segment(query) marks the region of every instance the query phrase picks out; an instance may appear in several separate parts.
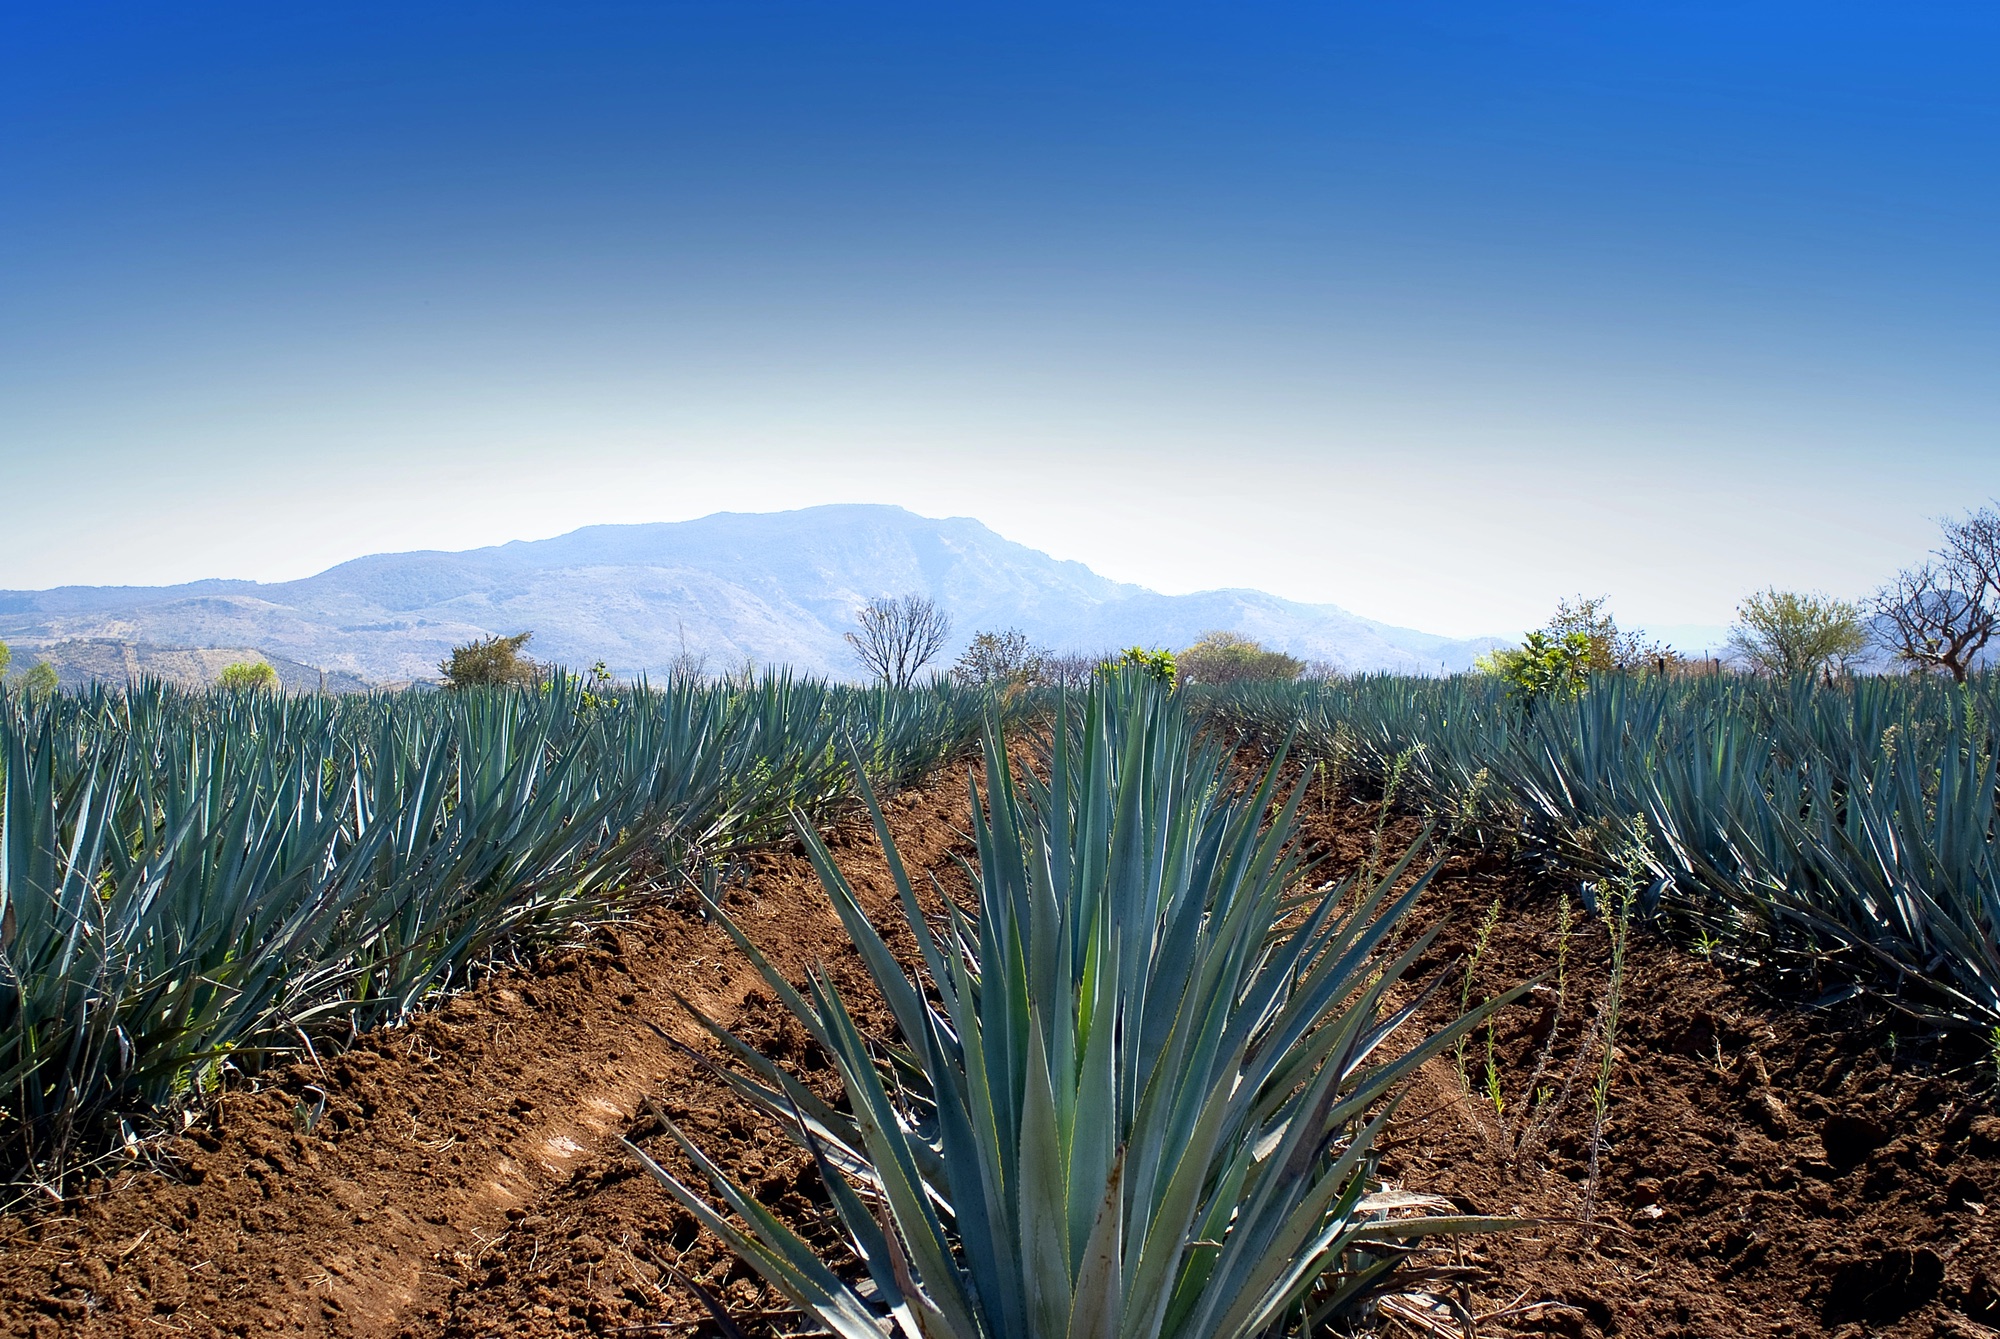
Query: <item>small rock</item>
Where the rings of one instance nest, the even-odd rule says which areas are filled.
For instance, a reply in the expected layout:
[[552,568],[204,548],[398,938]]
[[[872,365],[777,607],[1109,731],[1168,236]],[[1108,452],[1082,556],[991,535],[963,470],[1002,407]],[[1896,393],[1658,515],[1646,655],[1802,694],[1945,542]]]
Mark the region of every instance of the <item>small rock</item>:
[[1775,1134],[1783,1134],[1789,1129],[1790,1123],[1789,1113],[1784,1104],[1770,1088],[1761,1088],[1750,1095],[1748,1106],[1754,1118],[1769,1131]]

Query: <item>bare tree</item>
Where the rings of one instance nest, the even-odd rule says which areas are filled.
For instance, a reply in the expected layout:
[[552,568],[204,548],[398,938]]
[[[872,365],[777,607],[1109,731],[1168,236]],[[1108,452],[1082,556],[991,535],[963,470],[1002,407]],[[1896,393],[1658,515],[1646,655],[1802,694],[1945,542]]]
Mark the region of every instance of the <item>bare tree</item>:
[[1982,589],[1988,606],[2000,605],[2000,511],[1991,505],[1969,514],[1961,521],[1946,523],[1940,556],[1966,580],[1976,582]]
[[1973,661],[1992,638],[1996,627],[1996,610],[1976,587],[1968,590],[1961,573],[1952,571],[1951,564],[1933,561],[1902,572],[1873,599],[1872,606],[1879,619],[1877,634],[1894,657],[1916,668],[1948,671],[1957,682],[1964,682]]
[[1071,651],[1044,654],[1040,666],[1042,683],[1071,690],[1080,690],[1088,687],[1097,669],[1115,657],[1115,653],[1101,652],[1094,654]]
[[1974,663],[2000,628],[2000,513],[1990,506],[1944,526],[1944,541],[1931,560],[1902,572],[1876,595],[1870,605],[1878,618],[1878,637],[1894,657],[1919,669],[1944,670],[1963,683]]
[[684,621],[677,619],[679,649],[669,662],[668,671],[669,681],[677,685],[684,684],[700,685],[706,680],[708,660],[707,653],[690,650],[685,631]]
[[950,634],[950,617],[931,599],[911,593],[898,599],[874,599],[857,614],[858,629],[844,635],[863,665],[873,674],[895,688],[910,688],[920,670],[938,654]]

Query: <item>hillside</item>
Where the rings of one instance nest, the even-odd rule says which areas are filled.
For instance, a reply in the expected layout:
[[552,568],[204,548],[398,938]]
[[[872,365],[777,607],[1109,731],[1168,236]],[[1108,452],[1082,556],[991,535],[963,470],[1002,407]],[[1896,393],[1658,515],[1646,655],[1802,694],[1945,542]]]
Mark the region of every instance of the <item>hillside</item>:
[[77,688],[93,682],[124,683],[154,678],[192,688],[214,685],[226,665],[263,660],[275,669],[281,687],[290,692],[349,692],[367,689],[370,684],[354,674],[338,671],[324,673],[316,666],[247,646],[168,647],[115,639],[79,639],[48,641],[26,637],[10,642],[17,671],[42,660],[57,671],[58,681],[64,688]]
[[662,673],[685,651],[719,671],[751,661],[852,678],[858,670],[842,637],[858,607],[870,598],[916,591],[938,599],[953,617],[956,649],[978,630],[1018,627],[1052,648],[1090,651],[1136,643],[1182,646],[1212,628],[1234,629],[1293,654],[1348,670],[1428,673],[1465,668],[1492,639],[1455,640],[1365,620],[1333,606],[1303,604],[1249,589],[1170,596],[1116,581],[1010,541],[970,518],[933,520],[891,506],[835,505],[781,513],[722,513],[690,522],[588,527],[551,539],[467,551],[382,554],[353,560],[306,579],[284,583],[214,580],[165,587],[82,587],[0,592],[0,638],[17,643],[104,641],[182,647],[243,647],[376,683],[428,678],[449,647],[480,636],[533,629],[536,656],[579,666],[603,659],[616,674]]

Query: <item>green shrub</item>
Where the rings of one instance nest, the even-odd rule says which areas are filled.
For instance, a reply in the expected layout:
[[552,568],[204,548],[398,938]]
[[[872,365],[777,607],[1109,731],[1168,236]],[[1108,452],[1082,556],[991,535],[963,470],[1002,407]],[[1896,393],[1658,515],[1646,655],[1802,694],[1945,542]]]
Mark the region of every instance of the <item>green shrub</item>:
[[532,636],[532,632],[525,631],[511,636],[495,636],[456,647],[438,666],[447,686],[454,689],[532,684],[544,677],[541,667],[520,653]]
[[1588,675],[1647,669],[1669,672],[1681,663],[1678,653],[1663,644],[1648,641],[1643,631],[1622,631],[1607,609],[1608,597],[1579,597],[1559,601],[1556,611],[1544,628],[1528,634],[1520,647],[1499,648],[1475,659],[1474,670],[1504,678],[1515,697],[1531,701],[1551,695],[1575,695]]
[[1249,681],[1293,681],[1305,670],[1305,662],[1287,654],[1262,647],[1257,641],[1233,632],[1210,631],[1175,658],[1180,682],[1218,685]]
[[1648,641],[1643,631],[1622,631],[1608,610],[1608,597],[1579,597],[1561,600],[1543,632],[1558,641],[1574,634],[1586,638],[1589,649],[1587,671],[1598,673],[1639,669],[1665,661],[1678,660],[1677,654],[1662,644]]
[[1528,633],[1520,648],[1501,648],[1480,657],[1475,666],[1482,672],[1496,675],[1507,683],[1512,694],[1528,703],[1548,696],[1569,697],[1581,692],[1596,659],[1598,649],[1587,632],[1579,631],[1557,634],[1539,630]]
[[1176,674],[1176,658],[1169,649],[1150,649],[1134,646],[1124,650],[1115,660],[1106,662],[1109,666],[1134,668],[1159,682],[1169,684],[1174,682]]
[[1866,649],[1867,639],[1859,607],[1845,601],[1773,588],[1749,596],[1737,608],[1737,622],[1730,631],[1727,649],[1746,667],[1758,673],[1780,677],[1817,674],[1830,667],[1843,669]]
[[275,690],[279,685],[279,678],[274,668],[265,661],[232,663],[223,669],[218,679],[218,686],[226,690],[239,691],[264,691]]
[[1041,683],[1043,662],[1047,653],[1032,643],[1020,629],[1007,629],[1001,632],[978,632],[952,669],[954,681],[971,686],[988,688],[1031,687]]
[[23,692],[31,698],[40,699],[53,694],[59,686],[58,672],[46,660],[39,660],[19,677],[18,683]]

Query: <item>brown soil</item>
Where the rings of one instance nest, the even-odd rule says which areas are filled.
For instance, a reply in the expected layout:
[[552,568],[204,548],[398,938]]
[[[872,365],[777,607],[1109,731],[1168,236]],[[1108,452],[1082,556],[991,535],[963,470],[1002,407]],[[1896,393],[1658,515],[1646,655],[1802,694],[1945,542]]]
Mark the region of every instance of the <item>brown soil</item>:
[[[702,1315],[671,1270],[703,1279],[755,1333],[780,1328],[778,1302],[639,1170],[615,1139],[625,1134],[668,1159],[654,1111],[673,1119],[804,1231],[825,1232],[805,1157],[744,1111],[711,1075],[652,1035],[649,1021],[702,1048],[676,991],[828,1087],[800,1033],[721,934],[688,905],[658,905],[524,970],[499,974],[414,1025],[368,1037],[356,1051],[223,1101],[217,1120],[168,1149],[164,1169],[127,1173],[75,1205],[0,1220],[0,1333],[90,1336],[287,1332],[329,1336],[694,1333]],[[1891,1043],[1881,1017],[1806,1012],[1763,994],[1755,980],[1636,931],[1633,935],[1592,1226],[1584,1227],[1596,1052],[1587,1040],[1606,977],[1606,930],[1582,917],[1571,936],[1568,993],[1559,1018],[1545,992],[1498,1019],[1494,1047],[1510,1118],[1530,1086],[1555,1091],[1542,1139],[1519,1155],[1483,1097],[1485,1038],[1466,1048],[1467,1086],[1450,1055],[1429,1064],[1397,1119],[1384,1170],[1404,1186],[1451,1196],[1467,1209],[1540,1217],[1542,1229],[1467,1245],[1465,1263],[1484,1266],[1460,1298],[1484,1335],[1992,1335],[2000,1318],[2000,1124],[1967,1057],[1929,1038]],[[1435,976],[1470,951],[1496,897],[1502,910],[1480,962],[1474,997],[1554,967],[1556,886],[1488,855],[1458,854],[1414,914],[1412,930],[1445,923],[1421,967]],[[791,978],[820,960],[876,1031],[860,971],[804,857],[787,850],[756,856],[730,895],[732,914]],[[963,780],[953,774],[889,802],[891,827],[913,876],[955,880],[967,819]],[[1340,869],[1368,858],[1375,809],[1339,799],[1307,814],[1309,834]],[[893,891],[865,823],[847,823],[830,840],[878,924],[894,922]],[[1434,1021],[1458,1003],[1455,975],[1428,1008]],[[1397,850],[1416,824],[1395,817],[1382,843]],[[323,1089],[325,1116],[301,1128]],[[1542,1080],[1528,1080],[1550,1034]]]
[[[1490,1267],[1465,1300],[1482,1333],[1681,1336],[1843,1335],[1992,1336],[2000,1320],[2000,1125],[1990,1102],[1992,1075],[1970,1048],[1921,1035],[1878,1008],[1815,1012],[1770,995],[1756,971],[1714,963],[1639,926],[1631,932],[1594,1201],[1591,1205],[1592,1089],[1604,1054],[1595,1029],[1609,976],[1610,928],[1577,908],[1569,936],[1567,993],[1559,1016],[1554,1008],[1560,896],[1576,882],[1531,874],[1493,854],[1458,853],[1411,916],[1405,938],[1443,923],[1413,976],[1447,974],[1425,1017],[1435,1026],[1455,1015],[1483,924],[1499,908],[1472,981],[1472,1004],[1539,975],[1546,987],[1496,1018],[1493,1035],[1500,1113],[1487,1095],[1487,1038],[1477,1033],[1458,1056],[1430,1061],[1400,1113],[1383,1171],[1412,1188],[1450,1195],[1465,1211],[1538,1217],[1546,1225],[1528,1234],[1482,1239],[1468,1256]],[[1369,858],[1378,808],[1339,798],[1306,816],[1309,837],[1347,869]],[[1386,825],[1381,845],[1397,852],[1421,830],[1415,819],[1399,815]],[[1538,1112],[1531,1093],[1550,1092]]]
[[[224,1097],[213,1122],[164,1150],[164,1169],[124,1174],[64,1208],[0,1218],[0,1334],[84,1339],[161,1333],[368,1336],[601,1331],[624,1325],[695,1320],[690,1294],[666,1281],[663,1264],[721,1283],[733,1264],[615,1142],[651,1132],[651,1099],[762,1192],[775,1198],[801,1168],[775,1133],[745,1120],[719,1085],[651,1032],[649,1021],[699,1047],[703,1036],[674,999],[677,993],[760,1044],[782,1043],[783,1024],[733,945],[689,903],[654,907],[522,969],[499,974],[408,1027],[376,1033],[320,1069],[298,1065],[263,1090]],[[805,857],[790,850],[752,855],[726,897],[733,917],[794,980],[823,959],[838,985],[862,998],[862,970]],[[969,854],[963,781],[954,775],[886,802],[894,836],[913,877],[959,878],[955,857]],[[888,920],[894,890],[865,819],[836,827],[828,842],[877,920]],[[729,1300],[753,1313],[767,1308],[758,1289],[725,1287]],[[301,1118],[323,1090],[330,1100],[308,1133]]]

